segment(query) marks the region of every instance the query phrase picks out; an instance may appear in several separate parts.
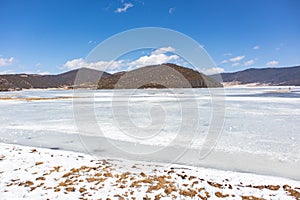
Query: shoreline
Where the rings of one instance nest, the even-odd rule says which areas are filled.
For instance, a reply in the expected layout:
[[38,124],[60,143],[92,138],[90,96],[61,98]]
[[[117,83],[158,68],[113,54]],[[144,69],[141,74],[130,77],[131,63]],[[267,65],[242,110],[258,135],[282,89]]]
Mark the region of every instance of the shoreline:
[[300,198],[300,181],[284,178],[253,174],[212,169],[182,165],[171,165],[167,167],[157,163],[121,160],[112,160],[108,158],[95,159],[95,157],[86,154],[69,151],[30,147],[11,144],[0,143],[1,154],[0,155],[0,193],[2,199],[21,198],[32,199],[41,198],[86,199],[110,198],[113,199],[130,199],[147,197],[151,199],[168,198],[179,199],[183,198],[188,199],[192,198],[203,199],[211,198],[214,199],[253,199],[257,198],[270,199],[295,199]]
[[[209,87],[189,88],[168,88],[171,89],[208,89],[236,88],[295,88],[300,87],[299,85],[273,85],[256,83],[242,84],[235,84],[231,82],[222,82],[223,87]],[[30,91],[47,91],[51,90],[56,91],[56,90],[60,91],[81,90],[100,90],[117,90],[113,88],[111,89],[97,89],[94,87],[89,87],[75,88],[77,87],[71,88],[60,87],[58,88],[22,88],[18,90],[16,90],[12,88],[9,89],[11,90],[0,90],[0,92],[11,92]],[[167,88],[138,88],[141,90],[158,90],[165,89]],[[133,90],[131,89],[120,89],[123,90]],[[120,90],[119,88],[116,89]]]
[[[124,141],[114,140],[108,143],[106,139],[111,140],[111,139],[87,135],[69,134],[64,135],[59,133],[43,135],[35,140],[33,139],[27,140],[26,134],[22,136],[23,139],[19,138],[17,143],[9,139],[4,140],[3,142],[13,145],[20,145],[29,146],[35,148],[40,148],[53,149],[88,154],[103,158],[112,158],[118,160],[123,159],[133,161],[133,162],[140,161],[146,162],[150,160],[154,163],[161,164],[175,163],[179,165],[186,165],[201,168],[209,168],[224,171],[228,171],[278,177],[290,179],[297,181],[300,181],[298,170],[299,162],[281,162],[282,159],[270,157],[265,154],[261,155],[249,152],[226,151],[214,149],[209,156],[202,158],[199,157],[199,149],[195,148],[190,148],[181,156],[173,160],[173,157],[168,155],[180,152],[185,150],[185,148],[169,148],[168,152],[161,154],[153,154],[136,157],[135,154],[128,154],[118,151],[118,148],[111,148],[108,144],[113,143],[119,146],[130,148],[133,144],[128,141]],[[159,146],[154,146],[147,144],[140,144],[142,145],[132,147],[132,149],[128,149],[126,150],[134,151],[141,148],[145,148],[152,152]],[[88,149],[84,144],[89,144]]]

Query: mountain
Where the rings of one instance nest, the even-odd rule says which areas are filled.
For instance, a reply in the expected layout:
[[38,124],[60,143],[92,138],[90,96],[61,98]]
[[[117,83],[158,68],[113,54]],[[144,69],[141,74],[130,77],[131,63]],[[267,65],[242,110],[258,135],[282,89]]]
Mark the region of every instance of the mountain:
[[126,72],[120,72],[107,77],[100,80],[98,85],[98,89],[114,89],[112,88],[121,89],[125,89],[148,88],[187,88],[191,87],[195,88],[212,87],[221,87],[223,85],[213,79],[192,69],[180,66],[174,64],[166,63],[168,64],[155,65],[147,66],[130,71]]
[[[167,64],[147,66],[130,71],[111,74],[101,71],[85,68],[78,69],[55,75],[21,74],[14,74],[0,75],[0,91],[1,91],[36,88],[55,88],[76,87],[76,86],[103,89],[111,89],[115,88],[119,89],[142,88],[186,88],[191,87],[195,88],[210,87],[223,87],[219,82],[223,82],[225,84],[245,84],[268,85],[291,85],[300,86],[300,66],[280,68],[264,68],[258,69],[252,68],[232,73],[222,73],[219,75],[215,75],[207,76],[192,69],[168,63]],[[223,80],[219,80],[221,76]]]
[[120,72],[113,74],[87,68],[83,68],[56,75],[21,74],[16,74],[0,75],[0,91],[1,91],[36,88],[70,88],[83,87],[103,89],[111,89],[116,88],[120,89],[131,88],[185,88],[194,87],[192,88],[206,87],[222,87],[222,85],[211,78],[192,69],[172,64],[163,64],[161,65],[155,65],[143,67],[138,69],[126,72]]
[[[81,68],[64,73],[56,75],[49,75],[27,74],[16,74],[0,75],[0,91],[21,89],[40,88],[58,88],[69,87],[74,85],[97,85],[100,76],[104,77],[111,76],[108,73],[96,70],[85,68]],[[81,80],[76,79],[78,73],[85,76],[80,76],[85,78]]]
[[294,66],[296,67],[274,68],[267,68],[257,69],[253,68],[240,71],[232,73],[221,73],[221,76],[223,80],[220,80],[219,75],[213,75],[209,77],[213,78],[221,82],[225,83],[244,84],[248,84],[255,83],[259,85],[276,85],[280,86],[287,85],[291,85],[300,86],[300,66]]

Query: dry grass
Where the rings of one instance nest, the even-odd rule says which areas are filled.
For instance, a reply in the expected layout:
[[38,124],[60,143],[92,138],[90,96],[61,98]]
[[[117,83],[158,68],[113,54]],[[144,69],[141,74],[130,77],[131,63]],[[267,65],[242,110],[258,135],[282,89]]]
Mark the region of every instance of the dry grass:
[[50,97],[52,98],[46,97],[32,97],[20,98],[8,97],[4,97],[0,98],[0,100],[12,100],[27,101],[34,101],[49,100],[53,100],[68,99],[76,98],[77,97],[63,96],[61,97]]

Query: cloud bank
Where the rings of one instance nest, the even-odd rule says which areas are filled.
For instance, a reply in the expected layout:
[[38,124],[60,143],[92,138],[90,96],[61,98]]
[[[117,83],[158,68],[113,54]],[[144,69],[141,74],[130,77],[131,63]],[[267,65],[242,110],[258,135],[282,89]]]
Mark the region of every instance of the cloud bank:
[[14,57],[9,57],[11,58],[0,58],[0,67],[8,66],[13,64],[15,60],[14,61]]
[[84,59],[83,58],[79,58],[67,61],[63,66],[64,68],[71,69],[86,68],[90,68],[99,70],[103,70],[107,72],[112,73],[121,70],[122,68],[126,68],[126,70],[131,70],[135,69],[149,65],[155,65],[170,62],[175,62],[180,60],[180,57],[174,54],[175,50],[173,47],[162,47],[151,52],[150,55],[142,56],[134,60],[101,61],[102,60],[95,62],[88,62]]
[[245,58],[245,56],[238,56],[236,57],[230,58],[229,61],[234,62],[238,62]]
[[265,64],[268,66],[276,66],[280,63],[278,61],[274,60],[270,61]]

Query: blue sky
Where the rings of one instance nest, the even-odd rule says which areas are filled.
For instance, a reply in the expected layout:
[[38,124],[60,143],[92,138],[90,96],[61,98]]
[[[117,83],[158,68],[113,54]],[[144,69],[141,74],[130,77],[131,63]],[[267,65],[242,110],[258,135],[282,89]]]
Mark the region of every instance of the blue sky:
[[[102,61],[90,64],[85,62],[85,57],[100,43],[113,35],[133,28],[150,27],[162,27],[178,31],[192,38],[202,45],[218,66],[213,69],[207,69],[207,73],[236,71],[252,67],[268,67],[291,66],[300,64],[300,0],[191,0],[187,1],[179,0],[35,0],[0,0],[0,73],[12,73],[21,72],[54,74],[78,67],[90,66],[94,67],[110,61]],[[167,61],[171,62],[176,61],[176,50],[171,45],[163,47],[159,55],[153,50],[147,50],[140,52],[143,59],[136,57],[137,54],[128,58],[130,64],[137,63],[146,63]],[[111,72],[124,68],[117,67],[119,61],[115,61],[116,67]]]

